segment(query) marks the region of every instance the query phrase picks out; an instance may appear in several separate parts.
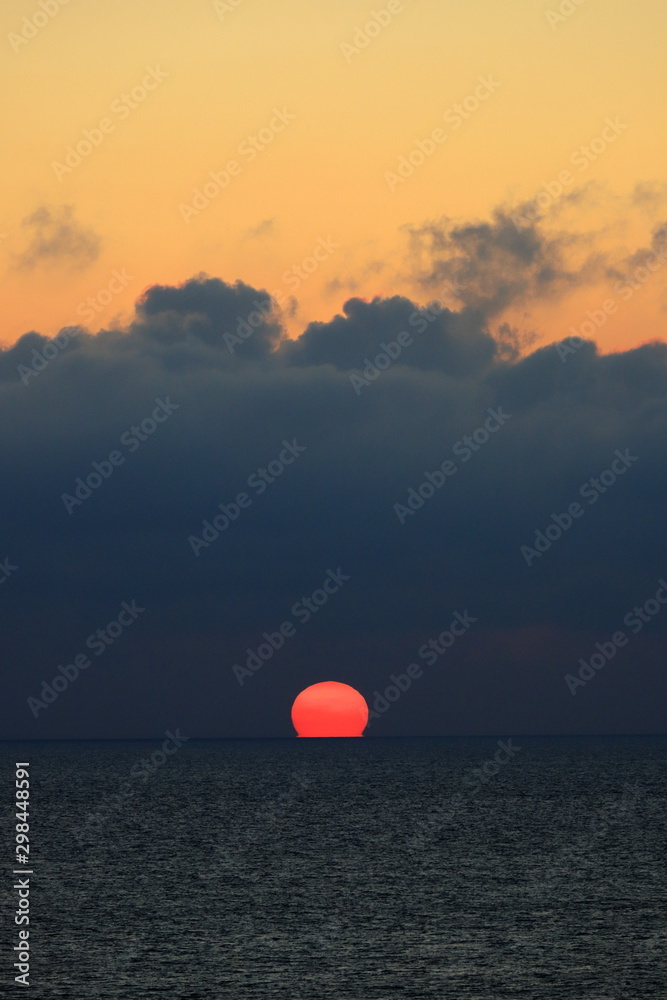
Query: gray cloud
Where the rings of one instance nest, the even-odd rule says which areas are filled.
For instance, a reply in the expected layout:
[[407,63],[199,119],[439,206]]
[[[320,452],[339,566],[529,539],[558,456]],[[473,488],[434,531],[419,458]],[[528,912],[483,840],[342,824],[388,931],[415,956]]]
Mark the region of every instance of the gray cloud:
[[647,262],[651,266],[642,280],[646,280],[663,267],[667,256],[667,222],[663,221],[654,225],[649,246],[639,248],[607,267],[606,275],[609,280],[626,280],[638,269],[647,268]]
[[641,208],[652,213],[659,211],[667,202],[667,183],[654,181],[652,182],[641,182],[636,184],[631,196],[633,205]]
[[[591,283],[603,274],[602,259],[589,249],[590,237],[569,232],[547,234],[538,222],[526,221],[518,229],[509,210],[495,209],[491,220],[467,224],[454,224],[450,219],[443,219],[418,227],[408,227],[412,255],[420,284],[429,290],[448,285],[456,287],[459,301],[465,306],[478,310],[488,317],[497,316],[510,306],[532,300],[556,299],[568,292]],[[576,267],[565,262],[575,253],[584,254]]]
[[251,239],[255,239],[275,234],[276,228],[276,218],[270,218],[262,221],[255,226],[247,230],[245,234],[246,238]]
[[[0,461],[12,484],[0,497],[1,557],[18,567],[0,588],[5,691],[0,720],[6,736],[138,736],[160,732],[176,714],[192,735],[290,735],[289,705],[299,689],[318,679],[350,682],[371,697],[461,610],[478,618],[474,631],[374,726],[374,734],[457,732],[657,732],[665,689],[663,662],[667,617],[657,616],[605,669],[594,688],[573,698],[562,677],[622,625],[624,613],[651,597],[666,569],[661,544],[667,474],[667,346],[659,342],[602,357],[589,340],[563,362],[556,344],[531,351],[526,337],[506,324],[492,335],[488,317],[513,297],[570,287],[570,273],[560,259],[564,244],[509,232],[502,212],[487,226],[437,228],[429,234],[436,263],[459,260],[451,275],[474,288],[459,310],[419,306],[406,297],[348,299],[330,322],[312,323],[293,342],[265,290],[200,275],[179,286],[152,286],[141,298],[128,328],[80,334],[59,350],[34,331],[0,354]],[[86,636],[113,619],[122,601],[134,599],[147,609],[135,626],[41,718],[31,718],[25,699],[81,649]],[[230,668],[292,615],[291,608],[337,566],[351,578],[337,596],[309,620],[247,687],[240,688]],[[120,447],[123,433],[150,416],[158,397],[179,407],[69,515],[61,498]],[[578,499],[586,512],[529,567],[520,551]],[[245,490],[253,499],[197,558],[187,539]],[[617,449],[639,457],[630,470],[589,505],[580,494],[581,486],[610,467]],[[446,460],[455,460],[456,473],[401,522],[395,510]],[[249,477],[275,459],[287,439],[306,449],[260,493],[248,488]],[[405,332],[402,351],[358,393],[351,378]],[[464,461],[458,445],[498,409],[511,417]],[[36,353],[54,358],[25,386],[17,373]],[[241,341],[230,351],[227,334]]]
[[30,270],[41,264],[67,264],[78,269],[84,268],[96,260],[99,255],[101,247],[101,239],[91,228],[82,226],[74,217],[73,207],[66,205],[59,208],[41,207],[22,220],[22,228],[27,234],[29,241],[25,249],[14,257],[16,268]]

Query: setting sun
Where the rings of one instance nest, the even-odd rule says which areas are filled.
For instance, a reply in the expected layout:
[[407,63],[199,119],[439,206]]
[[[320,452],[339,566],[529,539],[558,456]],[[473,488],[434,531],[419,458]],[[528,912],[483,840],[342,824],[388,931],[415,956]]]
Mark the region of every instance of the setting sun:
[[293,724],[299,737],[358,737],[363,735],[363,731],[368,721],[369,710],[366,701],[358,691],[347,684],[333,681],[326,681],[309,686],[298,695],[293,704],[291,714]]

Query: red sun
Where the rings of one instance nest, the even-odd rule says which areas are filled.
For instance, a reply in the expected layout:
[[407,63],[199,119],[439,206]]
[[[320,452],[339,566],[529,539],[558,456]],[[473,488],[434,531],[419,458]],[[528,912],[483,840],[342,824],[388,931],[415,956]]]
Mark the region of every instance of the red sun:
[[368,721],[369,711],[365,698],[355,689],[344,683],[333,681],[325,681],[307,687],[296,697],[291,710],[292,722],[299,737],[361,737]]

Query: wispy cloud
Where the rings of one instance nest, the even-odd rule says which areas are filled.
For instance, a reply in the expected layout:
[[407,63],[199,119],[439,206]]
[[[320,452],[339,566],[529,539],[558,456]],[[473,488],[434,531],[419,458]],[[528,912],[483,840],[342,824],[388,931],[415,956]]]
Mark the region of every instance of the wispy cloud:
[[29,241],[25,249],[14,256],[15,265],[18,269],[31,270],[42,264],[64,264],[77,269],[83,269],[96,260],[100,254],[101,238],[92,228],[83,226],[75,219],[73,206],[65,205],[54,208],[42,206],[22,220],[21,227]]

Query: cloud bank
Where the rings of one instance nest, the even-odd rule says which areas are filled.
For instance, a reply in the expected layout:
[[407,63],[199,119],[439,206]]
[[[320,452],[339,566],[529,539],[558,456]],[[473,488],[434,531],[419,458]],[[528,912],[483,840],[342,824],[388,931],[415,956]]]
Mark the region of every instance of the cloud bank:
[[[297,340],[287,340],[279,311],[265,290],[200,275],[178,287],[154,286],[144,294],[127,329],[70,330],[62,347],[32,331],[0,354],[0,460],[4,473],[0,544],[13,569],[0,586],[6,697],[0,719],[6,736],[150,736],[178,723],[188,735],[290,735],[289,706],[299,689],[318,680],[339,679],[358,687],[370,701],[413,661],[425,674],[373,723],[373,734],[652,731],[661,729],[666,613],[651,615],[630,642],[573,693],[567,682],[622,623],[626,614],[652,597],[667,569],[662,542],[667,473],[667,346],[661,342],[602,357],[590,339],[566,355],[558,343],[521,355],[515,330],[491,334],[488,318],[529,286],[549,293],[578,279],[562,265],[559,246],[511,230],[500,214],[485,231],[473,226],[429,234],[436,241],[434,278],[454,279],[468,289],[458,311],[435,302],[426,308],[404,297],[350,298],[330,321],[310,324]],[[121,603],[136,601],[146,612],[46,710],[33,716],[26,700],[83,650],[88,636],[116,620]],[[234,669],[289,620],[295,629],[256,674],[241,685]],[[446,630],[455,613],[476,620],[465,637],[432,665],[419,650]],[[291,609],[315,592],[330,571],[350,579],[303,622]],[[16,372],[39,356],[46,362],[25,383]],[[471,261],[487,252],[491,270],[475,278]]]

